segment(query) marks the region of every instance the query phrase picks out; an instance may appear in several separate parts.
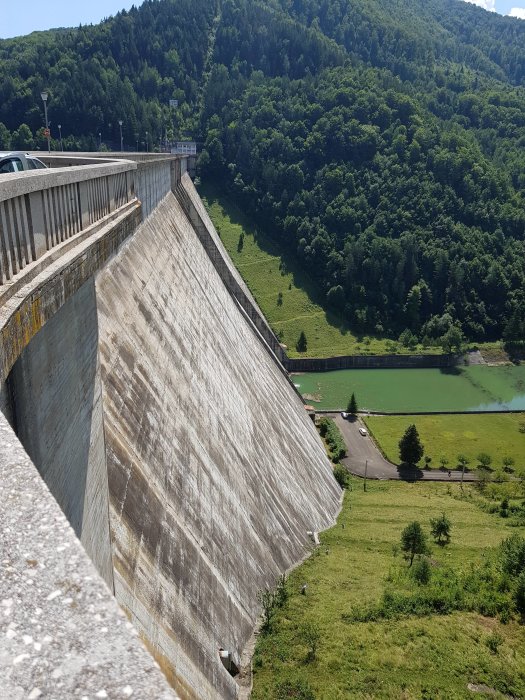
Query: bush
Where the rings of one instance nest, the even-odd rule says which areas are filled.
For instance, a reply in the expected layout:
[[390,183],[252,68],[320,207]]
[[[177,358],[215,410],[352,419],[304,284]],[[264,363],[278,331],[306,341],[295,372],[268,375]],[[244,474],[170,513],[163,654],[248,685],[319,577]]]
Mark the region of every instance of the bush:
[[337,462],[346,455],[346,446],[341,434],[337,426],[333,420],[329,418],[322,418],[318,425],[321,436],[325,439],[330,451],[330,457],[333,462]]
[[337,465],[334,469],[334,476],[337,482],[338,482],[342,489],[347,489],[349,482],[349,474],[347,470],[342,465]]
[[497,653],[500,645],[503,643],[503,638],[496,632],[491,633],[485,640],[486,645],[493,654]]
[[427,557],[423,557],[415,563],[412,571],[412,575],[415,581],[420,584],[425,585],[429,583],[431,576],[431,569],[430,564]]

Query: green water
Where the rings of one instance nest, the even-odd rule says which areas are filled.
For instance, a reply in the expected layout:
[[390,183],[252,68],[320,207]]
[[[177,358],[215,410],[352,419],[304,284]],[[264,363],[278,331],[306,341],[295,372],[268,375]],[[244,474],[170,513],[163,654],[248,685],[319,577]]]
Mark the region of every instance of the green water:
[[297,374],[292,376],[293,381],[307,401],[318,409],[345,410],[351,393],[355,393],[360,410],[383,411],[387,412],[480,411],[525,410],[525,366],[509,366],[498,367],[476,366],[441,369],[379,369],[343,370],[330,372]]

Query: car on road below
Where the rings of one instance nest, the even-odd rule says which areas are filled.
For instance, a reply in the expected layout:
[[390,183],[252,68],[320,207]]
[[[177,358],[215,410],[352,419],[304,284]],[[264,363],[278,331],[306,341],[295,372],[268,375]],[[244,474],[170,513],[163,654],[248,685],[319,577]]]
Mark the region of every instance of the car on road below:
[[341,411],[341,417],[344,419],[348,419],[349,417],[349,413],[343,411],[342,413]]
[[368,432],[367,431],[364,427],[360,427],[359,429],[359,433],[363,436],[367,436]]
[[0,174],[12,173],[42,169],[47,169],[47,166],[40,160],[36,157],[28,153],[12,151],[14,152],[0,152]]

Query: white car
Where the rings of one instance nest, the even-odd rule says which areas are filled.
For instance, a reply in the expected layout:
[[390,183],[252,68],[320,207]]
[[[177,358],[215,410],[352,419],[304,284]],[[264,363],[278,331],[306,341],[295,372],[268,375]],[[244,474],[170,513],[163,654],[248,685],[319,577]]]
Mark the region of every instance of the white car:
[[40,169],[46,169],[47,167],[43,162],[36,157],[28,153],[12,151],[14,152],[0,152],[0,174],[4,174],[9,173]]
[[341,411],[341,417],[344,419],[348,419],[349,415],[349,413],[343,411],[342,413]]
[[367,436],[367,431],[364,427],[360,427],[359,429],[359,433],[363,436]]

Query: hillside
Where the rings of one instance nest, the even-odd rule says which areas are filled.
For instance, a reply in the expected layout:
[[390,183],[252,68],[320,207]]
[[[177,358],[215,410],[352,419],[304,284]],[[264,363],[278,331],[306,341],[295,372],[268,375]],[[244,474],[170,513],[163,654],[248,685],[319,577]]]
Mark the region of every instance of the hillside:
[[[224,182],[244,210],[314,278],[326,307],[339,315],[355,332],[395,337],[405,330],[427,341],[461,332],[471,340],[525,337],[525,201],[522,189],[525,183],[525,22],[493,14],[458,0],[285,0],[204,2],[149,0],[94,27],[35,34],[25,38],[0,42],[0,147],[30,147],[41,122],[39,91],[50,88],[50,119],[62,122],[68,148],[97,148],[99,132],[108,143],[118,144],[118,119],[123,119],[125,144],[157,144],[162,134],[178,136],[185,132],[204,142],[200,165],[203,177]],[[179,108],[170,112],[168,99],[179,99]]]

